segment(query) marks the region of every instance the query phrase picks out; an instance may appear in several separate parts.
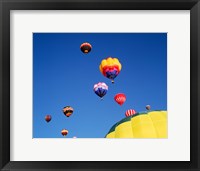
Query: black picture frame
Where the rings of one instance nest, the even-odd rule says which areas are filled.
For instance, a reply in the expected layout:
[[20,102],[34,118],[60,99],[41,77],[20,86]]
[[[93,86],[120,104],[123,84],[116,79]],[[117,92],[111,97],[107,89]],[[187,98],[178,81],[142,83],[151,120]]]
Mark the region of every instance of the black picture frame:
[[[198,104],[199,104],[200,92],[200,68],[200,48],[200,4],[199,0],[0,0],[0,98],[0,166],[1,170],[10,170],[14,171],[23,170],[35,171],[50,170],[48,171],[57,170],[90,170],[88,169],[97,170],[123,170],[127,169],[134,170],[176,170],[186,171],[187,170],[200,170],[200,116]],[[10,161],[10,61],[10,10],[190,10],[190,87],[190,122],[191,126],[190,131],[190,161],[147,161],[143,162],[133,161],[134,162],[126,161],[65,161],[54,161],[50,162],[44,161]],[[173,149],[171,153],[173,156]]]

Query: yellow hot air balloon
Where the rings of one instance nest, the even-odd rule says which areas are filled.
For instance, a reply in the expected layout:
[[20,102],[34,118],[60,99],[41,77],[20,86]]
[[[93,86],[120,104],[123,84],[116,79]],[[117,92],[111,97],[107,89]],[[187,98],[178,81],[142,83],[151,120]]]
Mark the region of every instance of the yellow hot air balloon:
[[112,126],[110,130],[105,137],[108,138],[167,138],[167,111],[162,110],[158,111],[159,110],[155,111],[137,113],[129,117],[123,119]]
[[107,59],[103,59],[101,62],[100,66],[99,67],[101,73],[106,77],[112,80],[112,83],[114,83],[114,80],[120,72],[122,67],[122,66],[118,59],[116,58],[108,57]]

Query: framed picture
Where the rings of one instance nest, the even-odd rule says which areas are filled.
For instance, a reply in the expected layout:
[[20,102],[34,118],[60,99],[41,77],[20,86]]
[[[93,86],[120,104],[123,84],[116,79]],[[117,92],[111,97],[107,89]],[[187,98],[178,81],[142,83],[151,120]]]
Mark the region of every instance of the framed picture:
[[199,37],[200,2],[187,0],[161,1],[121,1],[115,0],[103,2],[96,0],[76,2],[65,0],[56,1],[52,0],[9,0],[0,2],[0,53],[0,71],[1,99],[0,164],[1,170],[68,170],[72,169],[81,170],[97,169],[112,170],[116,169],[147,170],[157,169],[162,170],[199,170],[199,136],[198,97]]

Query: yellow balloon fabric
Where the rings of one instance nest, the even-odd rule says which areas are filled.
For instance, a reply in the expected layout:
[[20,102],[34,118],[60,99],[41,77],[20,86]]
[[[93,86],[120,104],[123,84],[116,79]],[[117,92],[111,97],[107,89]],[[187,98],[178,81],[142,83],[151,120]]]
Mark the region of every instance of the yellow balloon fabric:
[[161,110],[163,111],[153,111],[137,113],[136,114],[129,117],[123,119],[115,124],[110,130],[105,137],[108,138],[167,138],[167,111]]

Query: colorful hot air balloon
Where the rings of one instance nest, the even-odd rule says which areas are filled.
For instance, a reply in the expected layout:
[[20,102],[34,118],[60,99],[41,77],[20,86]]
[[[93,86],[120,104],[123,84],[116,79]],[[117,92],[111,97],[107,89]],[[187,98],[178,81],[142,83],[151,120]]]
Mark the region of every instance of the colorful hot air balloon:
[[68,132],[68,130],[64,129],[61,131],[61,133],[63,136],[67,136]]
[[108,90],[108,86],[103,82],[98,82],[100,83],[95,84],[93,89],[96,94],[100,97],[101,97],[102,100],[103,98],[103,96],[106,95],[106,94]]
[[121,93],[119,93],[115,95],[114,100],[120,105],[124,105],[122,104],[126,101],[126,97],[125,94]]
[[45,118],[46,122],[50,122],[52,118],[51,115],[46,115]]
[[151,106],[150,108],[150,105],[146,105],[146,109],[149,110],[150,110]]
[[81,51],[86,54],[90,52],[92,48],[91,44],[86,42],[84,43],[82,43],[80,47]]
[[109,58],[102,60],[102,61],[99,67],[101,73],[106,77],[110,79],[111,79],[112,83],[114,83],[114,80],[120,72],[122,67],[118,59],[116,58],[107,57]]
[[158,111],[145,112],[137,113],[134,115],[125,118],[113,125],[110,130],[105,137],[108,138],[167,138],[167,111],[162,111],[156,110]]
[[130,109],[125,112],[125,116],[128,117],[133,115],[136,114],[136,111],[132,109]]
[[63,108],[63,112],[67,117],[71,116],[74,110],[72,107],[68,106],[67,106]]

